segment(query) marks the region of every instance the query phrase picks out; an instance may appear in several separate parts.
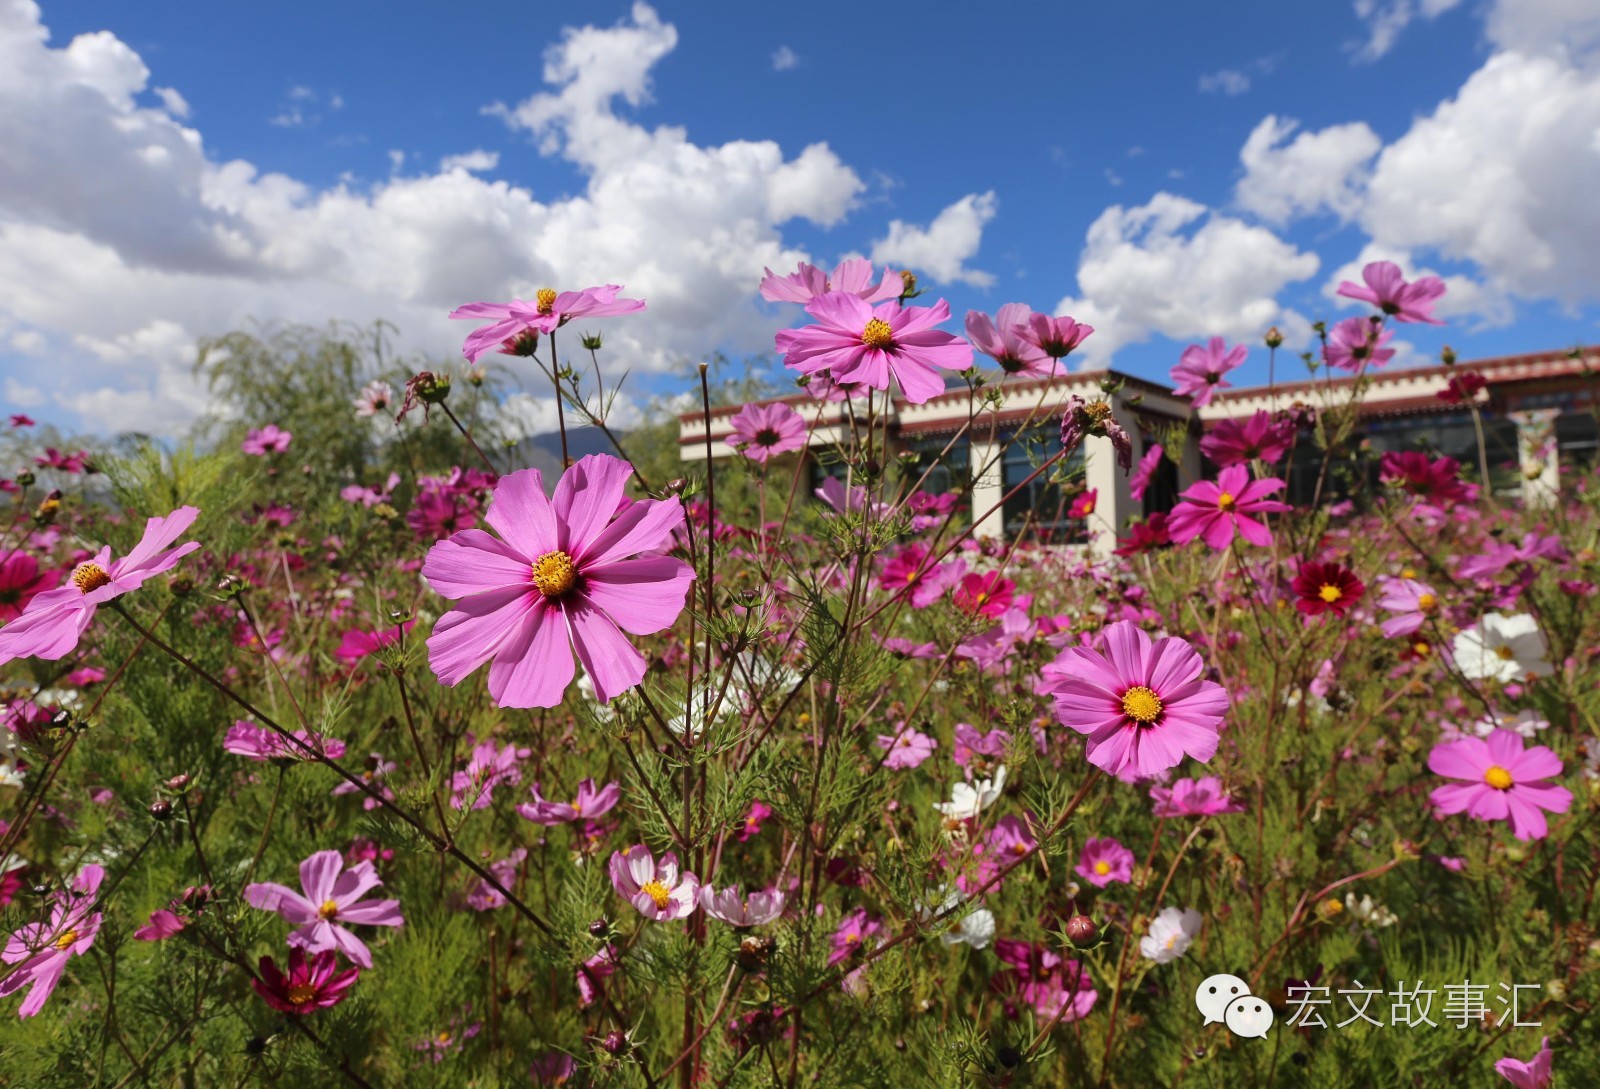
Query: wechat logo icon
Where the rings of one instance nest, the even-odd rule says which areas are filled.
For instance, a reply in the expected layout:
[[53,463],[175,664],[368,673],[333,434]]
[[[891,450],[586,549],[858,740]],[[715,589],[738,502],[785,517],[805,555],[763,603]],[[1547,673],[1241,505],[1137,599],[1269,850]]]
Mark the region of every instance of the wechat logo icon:
[[1274,1023],[1274,1012],[1265,999],[1251,995],[1248,984],[1238,976],[1218,973],[1201,982],[1195,993],[1195,1005],[1204,1017],[1204,1024],[1223,1023],[1232,1034],[1239,1037],[1264,1038]]

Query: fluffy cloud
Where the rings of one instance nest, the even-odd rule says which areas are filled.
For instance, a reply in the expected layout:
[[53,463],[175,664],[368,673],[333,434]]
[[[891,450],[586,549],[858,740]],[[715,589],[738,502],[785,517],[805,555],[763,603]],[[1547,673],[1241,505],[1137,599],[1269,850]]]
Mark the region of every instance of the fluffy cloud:
[[1600,45],[1600,9],[1590,0],[1498,0],[1489,11],[1487,29],[1490,40],[1500,48],[1525,53],[1548,52],[1577,59],[1591,58]]
[[1417,19],[1433,19],[1459,5],[1462,0],[1355,0],[1355,10],[1358,17],[1366,25],[1367,39],[1351,47],[1358,61],[1369,62],[1377,60],[1390,51],[1405,28]]
[[[586,185],[570,198],[539,202],[528,189],[476,175],[497,165],[497,152],[479,149],[443,160],[437,172],[360,182],[318,188],[242,161],[211,160],[199,132],[180,123],[187,107],[175,91],[149,88],[150,72],[138,54],[109,33],[87,34],[54,48],[33,0],[0,0],[0,272],[0,327],[10,348],[0,352],[0,375],[45,394],[92,426],[171,433],[207,407],[190,371],[195,338],[242,326],[250,319],[305,321],[390,319],[408,336],[408,347],[453,356],[466,329],[444,315],[461,302],[623,280],[650,310],[605,325],[608,347],[635,372],[661,370],[717,347],[760,351],[780,320],[756,304],[754,286],[764,265],[784,269],[809,256],[782,239],[786,222],[835,225],[855,206],[866,184],[825,145],[815,144],[790,157],[773,141],[745,140],[700,147],[676,126],[644,127],[618,112],[649,100],[651,69],[677,45],[676,31],[642,3],[618,26],[569,29],[544,57],[545,92],[489,110],[580,170]],[[963,267],[993,206],[993,196],[960,202],[924,231],[903,227],[951,277],[978,276]],[[292,93],[287,104],[330,109],[335,99]]]
[[1144,206],[1108,208],[1090,227],[1078,269],[1078,294],[1061,300],[1055,311],[1092,324],[1097,331],[1079,351],[1090,366],[1104,365],[1120,347],[1146,340],[1153,332],[1180,339],[1210,335],[1252,339],[1277,322],[1294,344],[1304,339],[1305,319],[1281,307],[1275,297],[1286,285],[1312,277],[1320,266],[1318,256],[1297,249],[1265,228],[1210,211],[1202,204],[1162,191]]
[[1311,214],[1325,210],[1347,220],[1359,206],[1364,167],[1380,149],[1383,143],[1367,124],[1355,123],[1333,126],[1317,132],[1303,132],[1288,142],[1298,126],[1294,120],[1268,115],[1251,133],[1239,155],[1246,172],[1237,187],[1235,197],[1240,206],[1273,223],[1282,224],[1294,216]]
[[772,70],[780,72],[792,70],[800,66],[800,56],[787,45],[780,45],[778,49],[774,51],[771,57]]
[[886,236],[874,243],[871,252],[872,261],[905,267],[944,283],[962,282],[977,287],[988,287],[994,283],[993,274],[966,266],[966,262],[977,254],[985,225],[997,214],[999,204],[992,190],[982,194],[970,194],[945,208],[924,228],[895,219],[890,222]]

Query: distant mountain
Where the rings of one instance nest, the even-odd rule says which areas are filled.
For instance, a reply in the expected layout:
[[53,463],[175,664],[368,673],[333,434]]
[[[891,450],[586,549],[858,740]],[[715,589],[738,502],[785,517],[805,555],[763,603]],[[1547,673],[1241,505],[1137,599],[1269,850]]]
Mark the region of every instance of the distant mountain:
[[[561,435],[555,432],[527,437],[494,458],[497,463],[512,469],[540,468],[548,480],[558,477],[561,471]],[[611,442],[598,427],[568,427],[567,434],[568,455],[574,460],[590,454],[616,452]],[[626,434],[618,431],[616,436],[626,444]]]

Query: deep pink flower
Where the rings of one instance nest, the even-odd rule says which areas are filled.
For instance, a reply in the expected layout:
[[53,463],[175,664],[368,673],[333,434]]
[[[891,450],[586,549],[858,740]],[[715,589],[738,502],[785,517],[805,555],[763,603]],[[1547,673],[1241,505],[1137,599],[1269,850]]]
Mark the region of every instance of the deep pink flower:
[[246,720],[237,720],[225,734],[223,745],[224,751],[258,761],[284,760],[289,761],[303,761],[316,759],[306,748],[334,760],[342,758],[347,748],[342,740],[306,731],[295,731],[294,736],[302,745],[295,745],[271,729],[259,727]]
[[1473,502],[1478,496],[1478,487],[1459,478],[1460,464],[1456,459],[1448,457],[1432,458],[1419,451],[1389,452],[1383,453],[1380,463],[1380,480],[1388,485],[1402,488],[1412,495],[1434,502]]
[[135,940],[146,941],[161,941],[180,933],[186,925],[183,919],[170,909],[157,909],[151,913],[147,925],[134,931],[132,936]]
[[719,893],[710,886],[701,887],[699,895],[700,906],[710,916],[739,929],[763,925],[778,918],[783,912],[786,899],[785,893],[775,887],[753,892],[746,898],[742,896],[738,886],[730,886]]
[[516,808],[518,814],[529,821],[548,826],[596,818],[611,810],[620,799],[620,783],[610,782],[603,788],[596,791],[594,779],[586,778],[578,784],[574,798],[570,803],[549,801],[541,797],[537,782],[529,789],[535,802],[519,804]]
[[1313,561],[1302,564],[1290,586],[1296,597],[1296,609],[1306,616],[1315,616],[1330,611],[1342,618],[1364,594],[1366,587],[1350,568],[1335,562]]
[[1393,338],[1393,331],[1384,329],[1374,319],[1350,318],[1336,323],[1329,332],[1327,343],[1323,352],[1324,360],[1328,366],[1351,373],[1357,373],[1368,367],[1374,368],[1382,366],[1393,358],[1395,351],[1384,346]]
[[1030,314],[1020,335],[1027,341],[1041,349],[1049,358],[1057,360],[1065,357],[1094,332],[1094,327],[1074,321],[1070,316],[1055,317],[1035,312]]
[[1171,545],[1172,541],[1166,513],[1157,511],[1144,521],[1130,523],[1128,537],[1118,537],[1118,546],[1113,553],[1120,556],[1135,555],[1156,550]]
[[1474,372],[1464,372],[1453,376],[1447,381],[1446,388],[1436,393],[1436,398],[1449,405],[1470,404],[1477,400],[1477,395],[1487,387],[1487,380],[1481,375]]
[[6,623],[21,615],[31,600],[46,589],[54,579],[48,571],[41,572],[37,559],[29,553],[14,549],[0,556],[0,623]]
[[1513,730],[1496,729],[1485,738],[1470,736],[1437,745],[1429,754],[1428,766],[1435,774],[1464,782],[1441,786],[1430,793],[1430,800],[1440,814],[1449,815],[1465,812],[1476,820],[1510,820],[1514,836],[1520,840],[1540,839],[1547,835],[1547,823],[1542,811],[1565,813],[1573,802],[1571,792],[1552,781],[1562,774],[1562,761],[1551,749],[1541,746],[1526,748],[1524,739]]
[[26,1018],[37,1014],[56,988],[69,960],[88,951],[94,944],[102,919],[101,912],[94,911],[96,894],[104,878],[104,868],[92,863],[84,866],[77,874],[70,889],[57,891],[48,923],[29,924],[12,933],[0,955],[0,960],[15,967],[0,981],[0,997],[6,997],[26,987],[31,989],[18,1010],[19,1017]]
[[954,561],[925,570],[929,554],[926,546],[914,543],[900,550],[886,562],[880,574],[880,586],[887,590],[903,590],[909,586],[908,600],[914,609],[926,608],[943,597],[946,591],[958,582],[966,569],[963,561]]
[[758,799],[752,801],[750,806],[740,824],[736,837],[738,841],[742,843],[748,841],[761,833],[764,820],[774,815],[774,811],[767,805]]
[[442,684],[452,687],[489,660],[488,690],[501,707],[553,707],[559,704],[575,673],[569,640],[603,703],[642,681],[647,661],[621,633],[652,634],[671,627],[681,613],[694,573],[687,563],[658,553],[671,545],[673,531],[684,523],[680,499],[636,501],[617,513],[632,466],[617,458],[598,454],[581,458],[563,474],[552,499],[545,496],[541,472],[530,468],[499,479],[485,520],[502,538],[472,528],[432,546],[421,572],[439,595],[461,600],[437,622],[428,643],[431,665]]
[[1099,889],[1112,882],[1131,883],[1135,857],[1133,852],[1111,837],[1087,839],[1074,872]]
[[475,746],[464,769],[455,773],[452,779],[451,807],[458,809],[480,810],[491,805],[493,788],[503,783],[515,785],[521,781],[520,761],[530,755],[530,750],[508,743],[502,747],[490,740]]
[[968,768],[976,759],[998,763],[1002,761],[1011,740],[1010,732],[998,727],[984,734],[968,723],[958,723],[954,726],[952,759],[959,767]]
[[875,743],[878,748],[887,750],[888,754],[883,760],[883,767],[894,770],[917,768],[931,756],[939,743],[933,738],[901,722],[899,728],[894,735],[877,735]]
[[1129,483],[1131,496],[1136,500],[1143,500],[1153,475],[1159,466],[1165,455],[1163,446],[1159,443],[1153,443],[1145,452],[1135,468]]
[[645,917],[654,921],[670,921],[686,917],[694,911],[700,887],[699,879],[692,873],[680,873],[677,857],[672,851],[665,854],[659,864],[646,846],[639,843],[625,852],[613,852],[608,869],[615,891],[626,899]]
[[1548,1037],[1543,1037],[1540,1049],[1532,1059],[1525,1062],[1511,1057],[1502,1058],[1495,1063],[1496,1072],[1518,1089],[1548,1089],[1552,1084],[1553,1053],[1550,1048]]
[[873,307],[854,295],[836,292],[814,299],[805,309],[819,323],[796,330],[781,330],[775,338],[776,349],[785,355],[785,365],[808,375],[826,371],[835,382],[860,384],[870,389],[887,390],[894,379],[910,404],[921,404],[944,392],[945,386],[937,368],[964,370],[972,365],[972,347],[958,336],[933,328],[950,317],[948,303],[941,299],[932,307],[906,307],[891,301]]
[[476,302],[463,305],[450,313],[449,319],[490,322],[468,335],[463,344],[463,355],[474,364],[485,353],[501,350],[506,341],[514,339],[527,330],[548,334],[575,317],[615,316],[645,310],[645,303],[641,300],[616,298],[622,285],[603,285],[578,291],[558,292],[550,288],[540,289],[532,302],[516,299],[506,303]]
[[1111,775],[1128,769],[1146,778],[1178,765],[1186,755],[1205,763],[1216,753],[1221,723],[1230,703],[1226,690],[1203,677],[1205,662],[1187,641],[1173,636],[1153,641],[1131,621],[1118,621],[1103,629],[1104,652],[1080,646],[1067,647],[1055,661],[1044,667],[1040,693],[1054,696],[1057,718],[1065,725],[1088,737],[1087,760]]
[[360,971],[354,967],[338,972],[337,956],[331,951],[315,953],[308,959],[303,948],[292,948],[289,953],[287,975],[282,971],[271,957],[261,957],[258,966],[259,978],[251,980],[252,986],[267,1004],[278,1011],[299,1016],[337,1005],[342,1002],[349,989],[359,979]]
[[1258,458],[1274,464],[1284,457],[1295,435],[1294,423],[1288,417],[1277,421],[1266,410],[1258,410],[1253,416],[1242,422],[1231,418],[1219,421],[1214,428],[1203,436],[1200,443],[1201,452],[1221,468],[1239,464]]
[[[995,942],[996,955],[1011,970],[1002,972],[992,980],[992,987],[1003,994],[1014,994],[1034,1011],[1041,1024],[1057,1019],[1065,1023],[1080,1020],[1091,1011],[1098,997],[1089,974],[1078,960],[1063,961],[1057,954],[1045,947],[1024,942],[1002,939]],[[1015,1009],[1008,1009],[1008,1015],[1015,1016]]]
[[299,928],[287,938],[290,945],[313,953],[339,949],[351,962],[363,968],[372,968],[371,955],[366,945],[342,924],[353,924],[398,927],[404,924],[397,900],[361,900],[362,895],[383,884],[371,862],[363,861],[346,870],[340,853],[334,849],[314,853],[299,865],[303,894],[277,883],[252,883],[243,890],[246,901],[258,909],[274,912]]
[[953,596],[953,602],[956,607],[967,613],[992,619],[1000,617],[1010,608],[1015,595],[1015,583],[996,571],[984,573],[972,573],[963,577]]
[[965,323],[968,338],[976,349],[993,359],[1005,373],[1045,377],[1058,373],[1061,367],[1039,344],[1028,337],[1031,309],[1023,303],[1008,303],[1001,306],[993,319],[983,312],[972,310],[967,313]]
[[575,1076],[577,1069],[576,1063],[571,1055],[561,1052],[551,1051],[536,1059],[530,1071],[534,1084],[541,1089],[559,1089]]
[[10,417],[10,425],[12,428],[31,427],[36,425],[36,421],[30,417],[24,414],[12,414]]
[[1183,350],[1178,364],[1171,369],[1170,376],[1174,384],[1173,395],[1191,397],[1194,406],[1199,409],[1209,404],[1216,390],[1232,387],[1225,379],[1225,375],[1242,364],[1248,353],[1248,347],[1241,343],[1229,349],[1223,337],[1212,337],[1206,345],[1190,345]]
[[1243,811],[1243,806],[1231,798],[1221,780],[1214,776],[1204,776],[1199,778],[1178,780],[1170,786],[1153,785],[1148,796],[1154,801],[1153,815],[1160,818],[1216,815]]
[[618,968],[621,954],[617,947],[608,944],[584,962],[575,974],[578,988],[580,1008],[589,1008],[600,998],[600,982],[614,974]]
[[199,509],[184,505],[165,517],[148,518],[142,539],[127,556],[113,562],[110,547],[102,548],[93,558],[77,565],[66,585],[34,596],[20,616],[0,628],[0,666],[19,656],[58,660],[74,650],[99,606],[141,586],[147,579],[171,569],[181,558],[200,547],[199,541],[168,547],[193,524]]
[[1232,543],[1236,532],[1249,543],[1263,547],[1271,546],[1272,538],[1267,525],[1249,515],[1290,511],[1290,505],[1266,497],[1286,487],[1284,481],[1273,477],[1251,481],[1248,469],[1240,464],[1222,468],[1215,482],[1201,480],[1182,493],[1182,500],[1169,514],[1167,524],[1173,543],[1184,544],[1198,537],[1213,549],[1225,549]]
[[35,457],[36,465],[43,468],[50,468],[71,474],[81,474],[89,470],[89,455],[82,450],[72,454],[67,454],[53,447],[47,447],[44,455]]
[[1067,513],[1067,517],[1074,519],[1087,519],[1095,513],[1098,496],[1098,489],[1088,489],[1077,496],[1073,501]]
[[340,645],[333,651],[333,656],[341,662],[353,663],[374,653],[378,650],[397,641],[403,633],[408,632],[415,626],[415,620],[409,620],[400,625],[391,626],[374,631],[352,630],[344,632]]
[[274,424],[269,424],[262,428],[250,430],[240,447],[243,452],[253,456],[265,456],[286,451],[292,440],[292,432],[281,429]]
[[[380,752],[370,752],[364,769],[360,776],[363,781],[376,787],[382,798],[393,801],[394,794],[387,785],[382,784],[380,780],[395,770],[397,766],[396,762],[384,759]],[[355,793],[363,793],[363,808],[369,810],[378,808],[381,803],[378,798],[362,790],[352,782],[342,779],[331,791],[332,795],[339,796]]]
[[1337,290],[1338,295],[1370,303],[1398,322],[1444,324],[1432,317],[1433,303],[1446,292],[1446,284],[1437,276],[1425,276],[1411,283],[1406,282],[1399,267],[1391,261],[1378,261],[1367,264],[1361,271],[1365,286],[1348,281],[1342,281]]
[[780,277],[765,267],[759,290],[764,299],[805,304],[831,292],[842,292],[857,296],[868,304],[897,299],[906,292],[905,280],[899,272],[886,267],[881,280],[874,287],[872,263],[864,258],[852,258],[838,264],[830,275],[825,275],[820,268],[805,262],[800,262],[795,273]]
[[827,964],[831,967],[864,951],[868,940],[878,937],[883,931],[882,923],[869,917],[864,908],[859,908],[842,919],[832,938],[832,949]]
[[763,464],[770,458],[776,455],[804,448],[807,440],[807,427],[802,416],[787,404],[782,402],[773,402],[768,404],[747,404],[729,421],[733,432],[725,441],[747,458]]

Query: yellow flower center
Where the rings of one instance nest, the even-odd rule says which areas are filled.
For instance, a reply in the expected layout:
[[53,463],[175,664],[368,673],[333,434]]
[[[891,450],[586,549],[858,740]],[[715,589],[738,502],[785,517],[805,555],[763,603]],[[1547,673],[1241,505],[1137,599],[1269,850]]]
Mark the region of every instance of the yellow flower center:
[[1099,876],[1104,876],[1110,873],[1111,867],[1107,861],[1102,860],[1096,862],[1093,867],[1095,874]]
[[893,332],[891,326],[886,322],[876,317],[867,322],[861,337],[862,341],[867,347],[880,350],[888,349],[893,344]]
[[670,892],[661,881],[654,879],[642,886],[641,891],[650,896],[658,909],[665,910],[670,902]]
[[1232,493],[1226,492],[1221,492],[1218,496],[1216,501],[1219,509],[1224,512],[1230,511],[1236,505],[1236,498]]
[[111,577],[106,569],[95,563],[89,562],[79,566],[71,576],[71,580],[81,593],[86,595],[110,583]]
[[1513,778],[1509,771],[1499,765],[1492,765],[1484,772],[1484,781],[1493,788],[1499,790],[1508,790],[1513,784]]
[[1319,597],[1326,603],[1332,604],[1338,601],[1342,597],[1342,592],[1338,586],[1331,584],[1324,584],[1319,590]]
[[1508,645],[1502,645],[1495,648],[1494,653],[1502,660],[1508,661],[1513,660],[1515,656],[1512,648]]
[[1424,641],[1417,641],[1412,646],[1412,650],[1414,654],[1420,657],[1427,657],[1431,652],[1431,645]]
[[1415,569],[1408,567],[1402,569],[1401,573],[1401,577],[1407,579],[1413,579],[1416,577],[1416,573]]
[[451,1041],[452,1037],[451,1033],[447,1030],[443,1030],[438,1033],[436,1039],[439,1044],[447,1044]]
[[291,1004],[298,1006],[309,1004],[316,996],[316,988],[308,983],[292,986],[287,989],[287,997]]
[[558,294],[554,289],[542,288],[536,292],[536,305],[539,313],[547,315],[553,312],[555,302]]
[[577,581],[578,573],[572,558],[562,550],[542,555],[532,566],[532,582],[545,598],[558,597],[572,590]]
[[1437,608],[1438,602],[1436,595],[1429,593],[1423,593],[1418,596],[1416,605],[1419,611],[1426,613],[1431,612]]
[[69,929],[64,932],[55,940],[54,944],[57,949],[67,949],[78,940],[78,931],[75,929]]
[[337,916],[339,907],[336,901],[329,899],[323,902],[320,907],[318,912],[321,918],[331,920]]
[[1143,686],[1134,686],[1126,691],[1122,698],[1122,709],[1127,716],[1142,724],[1153,723],[1163,712],[1163,704],[1159,696],[1150,688]]
[[1019,857],[1026,855],[1029,849],[1027,845],[1019,841],[1013,843],[1011,850],[1013,854]]

